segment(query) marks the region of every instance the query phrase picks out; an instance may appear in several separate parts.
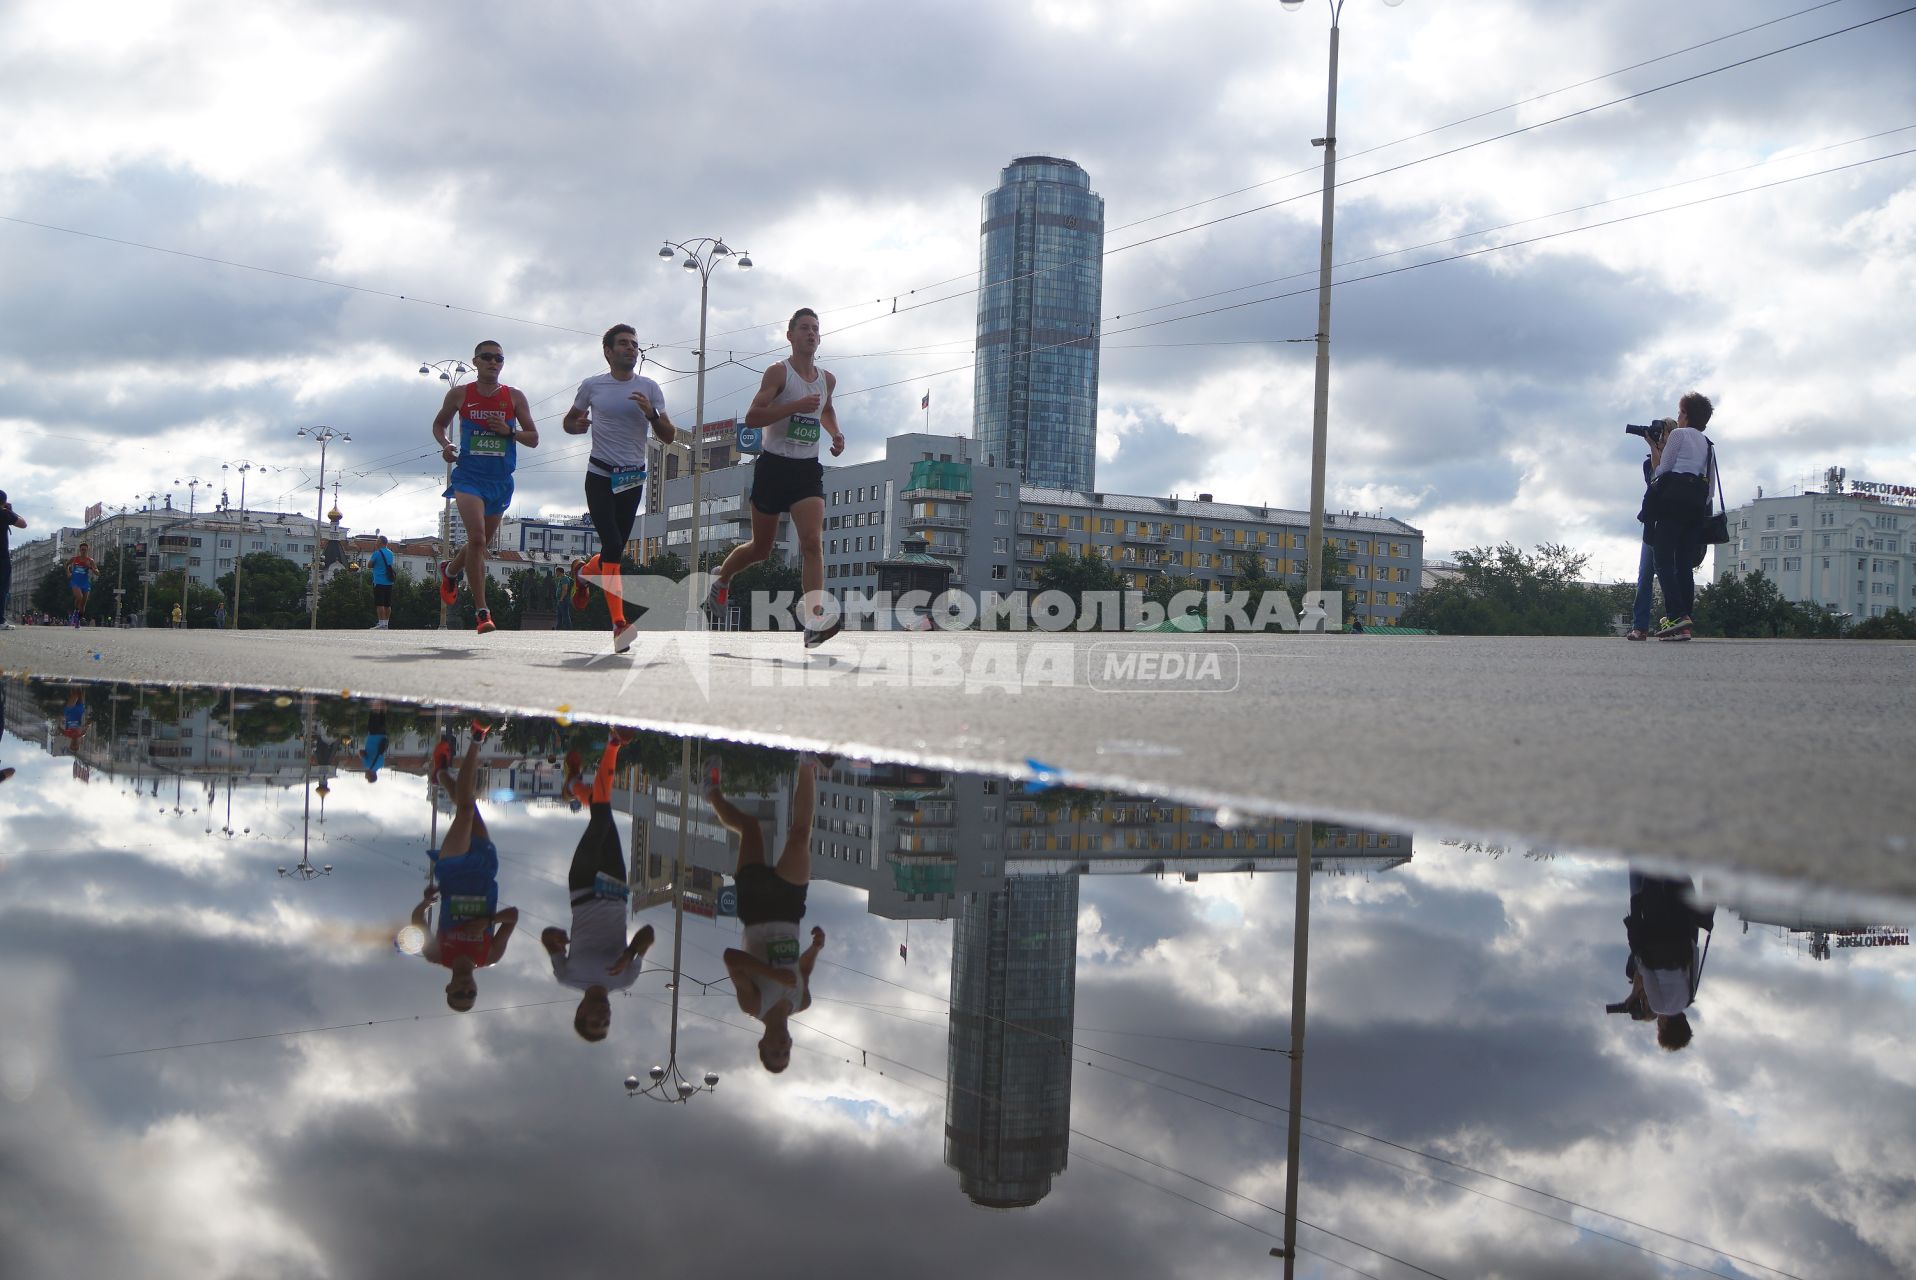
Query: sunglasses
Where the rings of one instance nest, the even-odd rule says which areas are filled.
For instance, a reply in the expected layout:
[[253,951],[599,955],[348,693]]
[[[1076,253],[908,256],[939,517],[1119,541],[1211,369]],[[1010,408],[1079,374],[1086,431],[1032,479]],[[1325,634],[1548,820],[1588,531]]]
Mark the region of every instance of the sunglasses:
[[487,353],[481,353],[474,357],[475,362],[494,362],[502,364],[506,361],[503,354]]

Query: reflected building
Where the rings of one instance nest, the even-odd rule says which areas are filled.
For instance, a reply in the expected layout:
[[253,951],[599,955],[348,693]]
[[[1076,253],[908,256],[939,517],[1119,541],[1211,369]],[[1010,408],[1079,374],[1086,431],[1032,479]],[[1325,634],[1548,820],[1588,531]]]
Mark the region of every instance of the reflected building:
[[1000,890],[966,894],[955,924],[950,986],[945,1162],[958,1172],[961,1190],[974,1204],[994,1208],[1028,1207],[1048,1194],[1052,1178],[1066,1167],[1069,1141],[1079,878],[1070,872],[1011,877]]

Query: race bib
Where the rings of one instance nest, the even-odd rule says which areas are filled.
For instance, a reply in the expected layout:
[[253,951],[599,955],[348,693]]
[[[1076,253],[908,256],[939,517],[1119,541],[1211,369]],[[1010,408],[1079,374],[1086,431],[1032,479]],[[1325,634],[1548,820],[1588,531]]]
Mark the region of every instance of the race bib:
[[646,476],[646,468],[642,465],[637,467],[616,469],[612,471],[610,478],[611,491],[615,494],[623,493],[642,486]]
[[467,451],[469,455],[483,457],[505,457],[510,440],[508,436],[495,434],[488,431],[475,429],[469,438]]
[[630,889],[626,883],[600,871],[596,874],[593,892],[596,899],[624,901],[629,899]]
[[798,414],[794,414],[789,417],[786,432],[788,440],[798,443],[815,444],[819,441],[821,432],[819,418]]
[[800,952],[798,939],[794,937],[776,937],[767,940],[767,963],[774,967],[795,967],[798,961]]
[[490,915],[487,898],[482,895],[448,895],[445,900],[445,912],[448,919],[461,923],[482,918]]

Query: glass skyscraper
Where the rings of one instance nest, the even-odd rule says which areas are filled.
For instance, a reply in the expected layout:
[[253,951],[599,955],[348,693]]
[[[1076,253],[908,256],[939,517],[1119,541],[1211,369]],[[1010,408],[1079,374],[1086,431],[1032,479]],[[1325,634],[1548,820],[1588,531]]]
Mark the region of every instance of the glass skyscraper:
[[1087,172],[1070,160],[1028,155],[1002,169],[1000,185],[982,199],[981,268],[976,343],[974,434],[984,458],[1019,471],[1027,484],[1087,491],[1094,488],[1104,213],[1103,199],[1091,190]]

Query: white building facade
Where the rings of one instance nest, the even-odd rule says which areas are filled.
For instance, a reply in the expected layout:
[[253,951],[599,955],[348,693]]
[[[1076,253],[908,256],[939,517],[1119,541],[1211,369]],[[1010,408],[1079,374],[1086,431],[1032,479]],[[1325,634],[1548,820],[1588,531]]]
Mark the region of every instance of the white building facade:
[[1882,616],[1889,608],[1916,609],[1916,489],[1849,481],[1841,470],[1831,469],[1823,490],[1757,499],[1729,512],[1731,541],[1716,548],[1713,581],[1735,572],[1742,576],[1761,571],[1791,601],[1807,603],[1858,619]]

